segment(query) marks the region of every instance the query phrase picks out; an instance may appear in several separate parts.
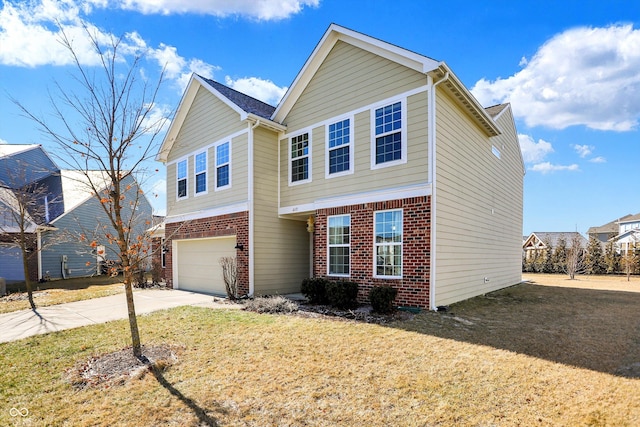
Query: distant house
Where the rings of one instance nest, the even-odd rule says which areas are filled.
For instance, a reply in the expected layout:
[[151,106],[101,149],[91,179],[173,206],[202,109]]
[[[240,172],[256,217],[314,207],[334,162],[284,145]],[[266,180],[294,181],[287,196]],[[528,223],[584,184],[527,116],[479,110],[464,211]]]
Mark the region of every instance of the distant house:
[[551,249],[552,251],[556,249],[562,239],[567,248],[571,248],[575,239],[580,243],[580,248],[587,249],[588,241],[579,232],[534,232],[525,238],[523,245],[523,253],[524,259],[529,260],[537,253],[537,256]]
[[640,213],[634,215],[630,214],[626,215],[601,226],[589,228],[588,235],[597,239],[601,242],[603,246],[610,242],[613,243],[618,253],[625,253],[635,246],[640,244]]
[[240,292],[253,295],[299,292],[301,280],[311,276],[357,281],[363,301],[373,286],[386,285],[398,288],[397,304],[431,309],[521,282],[520,262],[524,168],[510,104],[482,107],[446,64],[337,25],[330,25],[278,106],[271,106],[209,79],[193,74],[156,159],[167,166],[166,269],[168,282],[172,287],[214,293],[225,293],[218,261],[224,255],[238,258]]
[[[17,145],[1,144],[0,150],[0,176],[2,191],[0,195],[0,205],[2,212],[0,219],[0,276],[13,281],[24,280],[24,270],[22,264],[22,255],[13,238],[18,231],[12,213],[17,208],[15,194],[18,189],[28,186],[39,189],[38,194],[43,193],[36,215],[30,215],[27,230],[30,234],[31,244],[30,250],[38,253],[30,259],[30,276],[32,280],[88,276],[102,273],[99,264],[107,259],[114,259],[115,243],[101,239],[91,245],[93,235],[104,235],[104,230],[112,227],[99,201],[88,187],[88,180],[83,172],[59,169],[40,145]],[[151,220],[151,206],[144,196],[139,197],[137,184],[132,176],[126,184],[131,186],[127,193],[139,199],[133,216],[137,217],[131,233],[143,234]],[[108,183],[101,171],[89,171],[94,183],[102,182],[101,189],[107,189]],[[130,207],[125,202],[123,208],[126,213]],[[19,175],[10,172],[18,169]],[[87,238],[83,241],[79,239],[81,235]]]

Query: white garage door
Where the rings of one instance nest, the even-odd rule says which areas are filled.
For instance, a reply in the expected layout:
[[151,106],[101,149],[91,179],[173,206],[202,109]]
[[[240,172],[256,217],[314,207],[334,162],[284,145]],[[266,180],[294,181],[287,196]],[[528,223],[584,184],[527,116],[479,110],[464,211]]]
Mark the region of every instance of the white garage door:
[[21,252],[18,246],[7,244],[0,244],[0,277],[13,281],[20,281],[24,280],[24,270],[23,268]]
[[220,238],[181,240],[176,241],[177,269],[175,276],[177,280],[175,284],[177,289],[214,294],[226,295],[226,291],[219,259],[224,256],[236,256],[236,238],[233,236]]

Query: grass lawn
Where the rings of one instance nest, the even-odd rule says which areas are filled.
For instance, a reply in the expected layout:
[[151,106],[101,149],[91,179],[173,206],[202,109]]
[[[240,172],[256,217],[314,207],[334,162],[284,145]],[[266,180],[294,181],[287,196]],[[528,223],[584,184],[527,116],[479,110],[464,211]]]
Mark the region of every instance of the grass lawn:
[[[407,321],[384,326],[320,318],[262,315],[240,311],[185,307],[139,317],[143,343],[175,345],[178,361],[163,372],[149,373],[115,386],[74,389],[66,379],[65,371],[93,356],[127,347],[129,338],[126,320],[71,330],[0,345],[3,366],[0,370],[0,425],[194,426],[205,425],[254,426],[420,426],[443,425],[640,426],[640,370],[633,367],[640,364],[640,293],[542,285],[543,276],[528,276],[535,284],[523,284],[458,304],[445,313],[424,312]],[[29,410],[27,416],[16,415],[12,408]]]
[[[124,292],[122,280],[122,275],[114,277],[103,276],[57,280],[34,284],[34,300],[37,307],[41,307],[70,302],[107,296]],[[30,308],[25,288],[24,282],[20,282],[7,285],[8,296],[0,297],[0,314],[26,309]]]

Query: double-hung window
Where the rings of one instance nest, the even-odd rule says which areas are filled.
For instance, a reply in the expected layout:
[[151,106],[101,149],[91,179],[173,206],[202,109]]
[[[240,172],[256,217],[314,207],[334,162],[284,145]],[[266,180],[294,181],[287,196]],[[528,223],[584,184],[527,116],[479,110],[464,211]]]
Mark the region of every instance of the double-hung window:
[[207,193],[207,155],[206,151],[195,155],[195,195]]
[[187,159],[180,161],[176,164],[177,171],[177,199],[187,198]]
[[351,120],[348,118],[328,125],[327,130],[327,177],[342,175],[353,172],[353,157],[351,151],[352,142],[351,124]]
[[373,122],[374,139],[372,150],[372,167],[379,167],[397,163],[404,162],[406,158],[406,148],[403,122],[403,102],[400,101],[375,109],[372,116]]
[[350,215],[328,216],[328,275],[347,276],[350,274]]
[[225,142],[216,146],[216,189],[219,189],[230,186],[230,142]]
[[309,180],[310,176],[309,166],[310,148],[309,133],[305,133],[291,138],[291,168],[290,175],[292,184],[293,183]]
[[374,239],[375,253],[375,265],[374,276],[379,277],[399,278],[402,277],[402,272],[403,214],[402,210],[375,211],[374,227],[375,235]]

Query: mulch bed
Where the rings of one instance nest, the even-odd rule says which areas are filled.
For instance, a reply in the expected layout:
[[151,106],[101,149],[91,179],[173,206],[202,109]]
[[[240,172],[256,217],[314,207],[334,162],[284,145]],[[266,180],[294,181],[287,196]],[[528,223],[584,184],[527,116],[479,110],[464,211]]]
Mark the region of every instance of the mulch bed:
[[118,351],[93,357],[88,360],[77,364],[66,372],[68,380],[75,389],[82,389],[93,387],[100,387],[107,388],[123,384],[130,379],[142,378],[148,372],[154,369],[163,370],[177,362],[177,348],[165,344],[154,346],[142,346],[143,360],[134,357],[131,346]]

